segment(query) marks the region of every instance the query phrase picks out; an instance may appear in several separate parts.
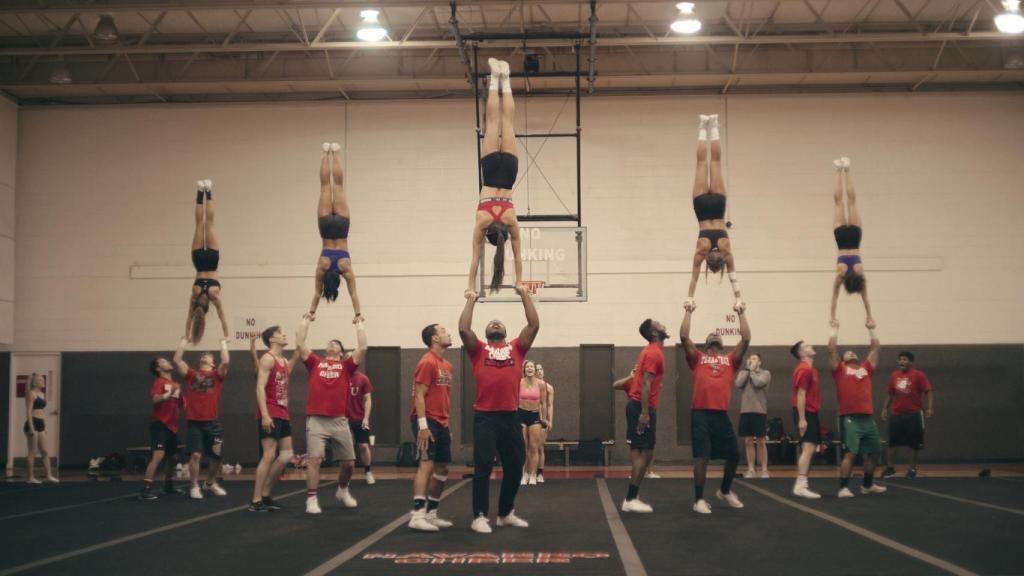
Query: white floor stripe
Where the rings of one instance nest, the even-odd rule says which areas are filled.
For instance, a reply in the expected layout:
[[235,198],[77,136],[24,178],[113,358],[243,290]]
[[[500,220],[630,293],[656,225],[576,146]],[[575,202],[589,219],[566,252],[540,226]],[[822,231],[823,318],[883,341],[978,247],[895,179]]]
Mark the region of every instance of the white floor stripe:
[[22,518],[59,511],[82,507],[100,503],[109,502],[117,500],[126,500],[137,497],[138,492],[134,492],[130,495],[123,495],[97,500],[55,507],[28,512],[21,513],[0,517],[0,521]]
[[906,486],[902,484],[897,484],[890,482],[885,482],[884,486],[912,491],[949,500],[972,505],[1024,516],[1024,510],[992,504],[976,500],[954,496],[915,487]]
[[[58,562],[147,537],[247,509],[250,504],[247,503],[243,505],[196,517],[186,520],[164,525],[156,528],[96,544],[9,568],[0,571],[0,576],[6,576],[23,572]],[[306,487],[301,489],[281,495],[277,499],[282,500],[297,495],[306,493]],[[332,481],[320,485],[321,487],[336,483],[336,481]]]
[[597,481],[598,491],[605,515],[625,571],[626,576],[647,576],[647,572],[631,539],[622,521],[614,501],[611,496],[605,479],[599,477]]
[[975,572],[924,552],[875,533],[855,524],[813,508],[795,502],[745,481],[737,480],[736,482],[751,490],[778,502],[806,513],[810,514],[891,549],[931,565],[944,571],[960,576],[978,576]]
[[[409,514],[405,513],[347,549],[306,573],[306,576],[323,576],[336,569],[362,552],[408,521]],[[441,495],[442,500],[469,482],[471,479],[464,479],[448,488]]]

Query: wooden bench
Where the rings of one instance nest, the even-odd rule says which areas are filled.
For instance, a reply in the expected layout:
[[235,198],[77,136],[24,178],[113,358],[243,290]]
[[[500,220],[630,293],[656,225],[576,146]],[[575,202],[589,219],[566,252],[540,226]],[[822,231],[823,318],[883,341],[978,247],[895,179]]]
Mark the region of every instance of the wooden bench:
[[[545,448],[549,447],[554,447],[563,452],[564,458],[564,466],[568,467],[570,464],[570,449],[579,447],[580,441],[560,440],[555,441],[545,441]],[[603,454],[603,465],[607,468],[610,458],[610,451],[615,444],[615,440],[602,440]]]

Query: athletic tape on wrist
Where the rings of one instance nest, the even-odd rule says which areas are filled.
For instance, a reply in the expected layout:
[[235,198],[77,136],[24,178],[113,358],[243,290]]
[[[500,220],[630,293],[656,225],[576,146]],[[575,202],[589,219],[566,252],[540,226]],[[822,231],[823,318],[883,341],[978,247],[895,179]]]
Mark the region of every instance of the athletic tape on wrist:
[[877,336],[875,330],[876,329],[870,328],[868,330],[870,338],[873,339],[877,339]]
[[427,418],[419,418],[417,419],[418,427],[420,430],[427,429],[429,428]]

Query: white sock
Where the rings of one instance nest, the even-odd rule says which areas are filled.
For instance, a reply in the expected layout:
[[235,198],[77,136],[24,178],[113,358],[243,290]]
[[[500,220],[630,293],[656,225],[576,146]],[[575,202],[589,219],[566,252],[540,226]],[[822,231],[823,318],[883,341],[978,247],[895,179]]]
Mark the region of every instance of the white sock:
[[710,140],[715,141],[720,140],[719,128],[718,124],[717,119],[710,122],[709,130]]
[[707,129],[706,127],[702,125],[698,133],[698,141],[707,141],[708,137]]
[[499,78],[495,75],[490,75],[489,90],[492,91],[497,91],[499,88]]
[[808,479],[806,475],[798,475],[797,478],[797,482],[796,480],[798,486],[807,487],[808,485]]
[[501,88],[503,93],[507,94],[511,94],[512,92],[510,77],[506,76],[501,76]]

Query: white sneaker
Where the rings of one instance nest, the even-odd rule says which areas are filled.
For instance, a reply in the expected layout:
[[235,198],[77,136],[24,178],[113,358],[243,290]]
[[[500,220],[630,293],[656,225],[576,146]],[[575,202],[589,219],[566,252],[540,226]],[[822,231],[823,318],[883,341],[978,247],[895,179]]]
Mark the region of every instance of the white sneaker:
[[316,496],[308,496],[306,502],[306,514],[321,514],[322,511],[319,505],[318,500]]
[[198,485],[191,486],[189,494],[192,499],[203,499],[203,495],[201,490]]
[[861,494],[867,495],[868,494],[879,494],[884,493],[888,490],[886,487],[876,484],[872,484],[872,486],[868,487],[861,486],[860,490]]
[[508,526],[515,527],[526,528],[530,525],[528,522],[516,516],[513,509],[507,516],[497,516],[496,526],[501,527]]
[[327,142],[325,142],[322,144],[322,148],[324,152],[326,152],[330,151],[331,145],[331,143]]
[[27,479],[26,483],[31,484],[42,484],[43,482],[37,478]]
[[711,508],[707,501],[702,498],[696,502],[693,506],[693,511],[702,514],[711,514],[712,512]]
[[438,532],[439,528],[427,520],[426,513],[422,510],[420,510],[411,512],[411,517],[408,526],[411,529],[424,532]]
[[735,493],[731,491],[728,493],[724,493],[720,490],[716,490],[716,497],[720,500],[726,502],[729,506],[733,508],[740,509],[744,507],[744,506]]
[[203,487],[205,491],[207,491],[217,496],[226,496],[227,492],[217,483],[212,484],[204,483]]
[[840,489],[837,495],[838,498],[853,498],[854,494],[848,487],[844,487]]
[[367,471],[365,474],[365,478],[366,484],[371,485],[375,484],[376,480],[372,472],[373,471]]
[[658,479],[662,478],[660,475],[655,472],[648,472],[645,474],[645,478]]
[[537,484],[544,484],[544,478],[542,473],[538,473],[536,478],[537,482]]
[[337,500],[343,503],[346,507],[351,508],[355,508],[358,504],[356,500],[351,495],[348,488],[339,487],[337,490],[335,495]]
[[47,478],[47,482],[55,484],[57,484],[60,482],[59,479],[53,476],[48,476]]
[[520,486],[524,486],[528,484],[528,476],[524,473],[521,478]]
[[624,500],[621,506],[621,510],[624,512],[649,513],[653,513],[653,507],[637,498],[630,500]]
[[804,498],[809,499],[820,499],[821,495],[817,493],[810,490],[807,486],[795,485],[792,491],[793,495]]
[[510,77],[510,64],[506,61],[499,61],[501,66],[501,76],[506,77]]
[[479,516],[475,518],[471,524],[471,529],[475,532],[485,534],[489,534],[493,532],[489,524],[487,517],[483,516]]
[[535,474],[534,475],[530,475],[528,483],[528,485],[537,485],[537,478]]
[[763,479],[768,479],[771,477],[770,476],[767,470],[765,470],[760,473],[760,478]]
[[330,148],[332,152],[336,153],[340,151],[341,147],[339,143],[335,142],[330,144]]
[[746,470],[743,474],[743,478],[747,479],[754,478],[756,474],[755,471],[751,470]]
[[436,510],[431,511],[426,513],[426,520],[430,523],[438,528],[450,528],[454,524],[450,521],[446,520],[439,517]]

